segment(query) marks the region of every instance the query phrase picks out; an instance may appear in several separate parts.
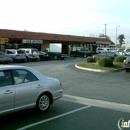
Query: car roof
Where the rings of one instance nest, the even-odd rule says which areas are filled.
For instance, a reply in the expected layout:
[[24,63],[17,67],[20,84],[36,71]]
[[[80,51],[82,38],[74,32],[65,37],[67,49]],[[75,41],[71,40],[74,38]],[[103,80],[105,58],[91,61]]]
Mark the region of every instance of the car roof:
[[28,68],[29,70],[29,67],[16,65],[0,65],[0,70],[4,70],[13,69],[17,69],[20,68],[18,69],[26,68],[27,69]]
[[21,49],[36,49],[37,51],[37,48],[18,48]]

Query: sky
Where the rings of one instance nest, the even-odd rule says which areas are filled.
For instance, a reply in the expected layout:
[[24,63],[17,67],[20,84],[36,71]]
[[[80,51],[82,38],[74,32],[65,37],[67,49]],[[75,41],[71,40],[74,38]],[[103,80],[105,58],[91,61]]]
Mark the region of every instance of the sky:
[[35,32],[51,33],[55,34],[72,35],[80,36],[95,37],[99,37],[99,34],[106,34],[113,42],[119,44],[118,40],[116,40],[116,35],[117,37],[121,34],[124,34],[125,38],[124,40],[126,44],[130,42],[130,19],[129,15],[130,9],[130,0],[0,0],[0,29],[7,29],[24,31],[25,30]]

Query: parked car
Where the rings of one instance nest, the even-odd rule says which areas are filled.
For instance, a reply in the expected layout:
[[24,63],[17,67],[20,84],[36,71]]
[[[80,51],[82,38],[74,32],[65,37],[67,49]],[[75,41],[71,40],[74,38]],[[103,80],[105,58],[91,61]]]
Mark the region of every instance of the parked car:
[[126,48],[124,51],[124,52],[126,56],[130,56],[130,48]]
[[101,53],[100,53],[93,55],[93,59],[94,57],[95,59],[99,57],[108,57],[112,59],[113,59],[119,54],[117,54],[114,52],[103,52]]
[[5,50],[6,55],[7,55],[13,59],[13,63],[14,62],[18,61],[23,62],[27,61],[26,55],[25,55],[24,51],[17,49],[6,49],[6,52]]
[[0,63],[6,63],[13,62],[13,59],[5,54],[5,53],[0,51]]
[[112,52],[115,51],[114,49],[110,48],[103,48],[100,47],[96,48],[96,53],[100,53],[110,51]]
[[118,51],[120,55],[125,55],[124,49],[125,50],[124,48],[120,48],[116,50]]
[[29,108],[33,108],[35,107],[38,111],[43,112],[47,111],[54,100],[56,100],[62,97],[63,93],[61,82],[57,79],[49,77],[47,77],[41,73],[34,69],[30,67],[13,65],[4,66],[6,65],[1,65],[0,68],[0,114],[6,113],[7,112],[11,112],[17,110],[25,109]]
[[123,62],[123,67],[125,68],[126,72],[129,72],[130,68],[130,56],[127,56],[125,60]]
[[50,57],[46,52],[40,51],[39,50],[39,54],[40,60],[46,60],[50,59]]
[[36,61],[40,60],[39,55],[39,53],[37,49],[35,48],[19,48],[19,49],[24,51],[26,55],[27,59],[27,61]]
[[80,47],[78,48],[74,51],[71,51],[71,56],[77,56],[84,57],[91,56],[96,53],[93,51],[91,51],[87,48],[82,48]]

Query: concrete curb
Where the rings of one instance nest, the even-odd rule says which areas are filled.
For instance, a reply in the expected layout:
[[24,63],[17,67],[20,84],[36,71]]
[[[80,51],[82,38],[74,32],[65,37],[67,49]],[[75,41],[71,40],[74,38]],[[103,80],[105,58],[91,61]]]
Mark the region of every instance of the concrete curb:
[[112,71],[108,70],[105,70],[93,69],[81,67],[76,64],[75,63],[75,67],[79,69],[84,70],[96,72],[115,72],[120,71],[125,69],[123,68],[115,70],[110,70]]

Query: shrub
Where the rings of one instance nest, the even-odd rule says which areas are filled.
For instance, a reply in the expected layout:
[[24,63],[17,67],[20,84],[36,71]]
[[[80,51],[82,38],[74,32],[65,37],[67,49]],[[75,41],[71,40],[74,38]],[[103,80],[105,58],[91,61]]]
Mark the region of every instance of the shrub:
[[108,57],[103,57],[98,60],[98,65],[102,67],[112,67],[113,65],[113,60]]
[[90,56],[89,55],[86,59],[86,62],[90,63],[94,63],[95,61],[95,59]]
[[117,56],[114,58],[114,62],[123,62],[126,58],[127,57],[121,56]]
[[96,59],[96,63],[98,63],[98,60],[102,57],[97,57]]

